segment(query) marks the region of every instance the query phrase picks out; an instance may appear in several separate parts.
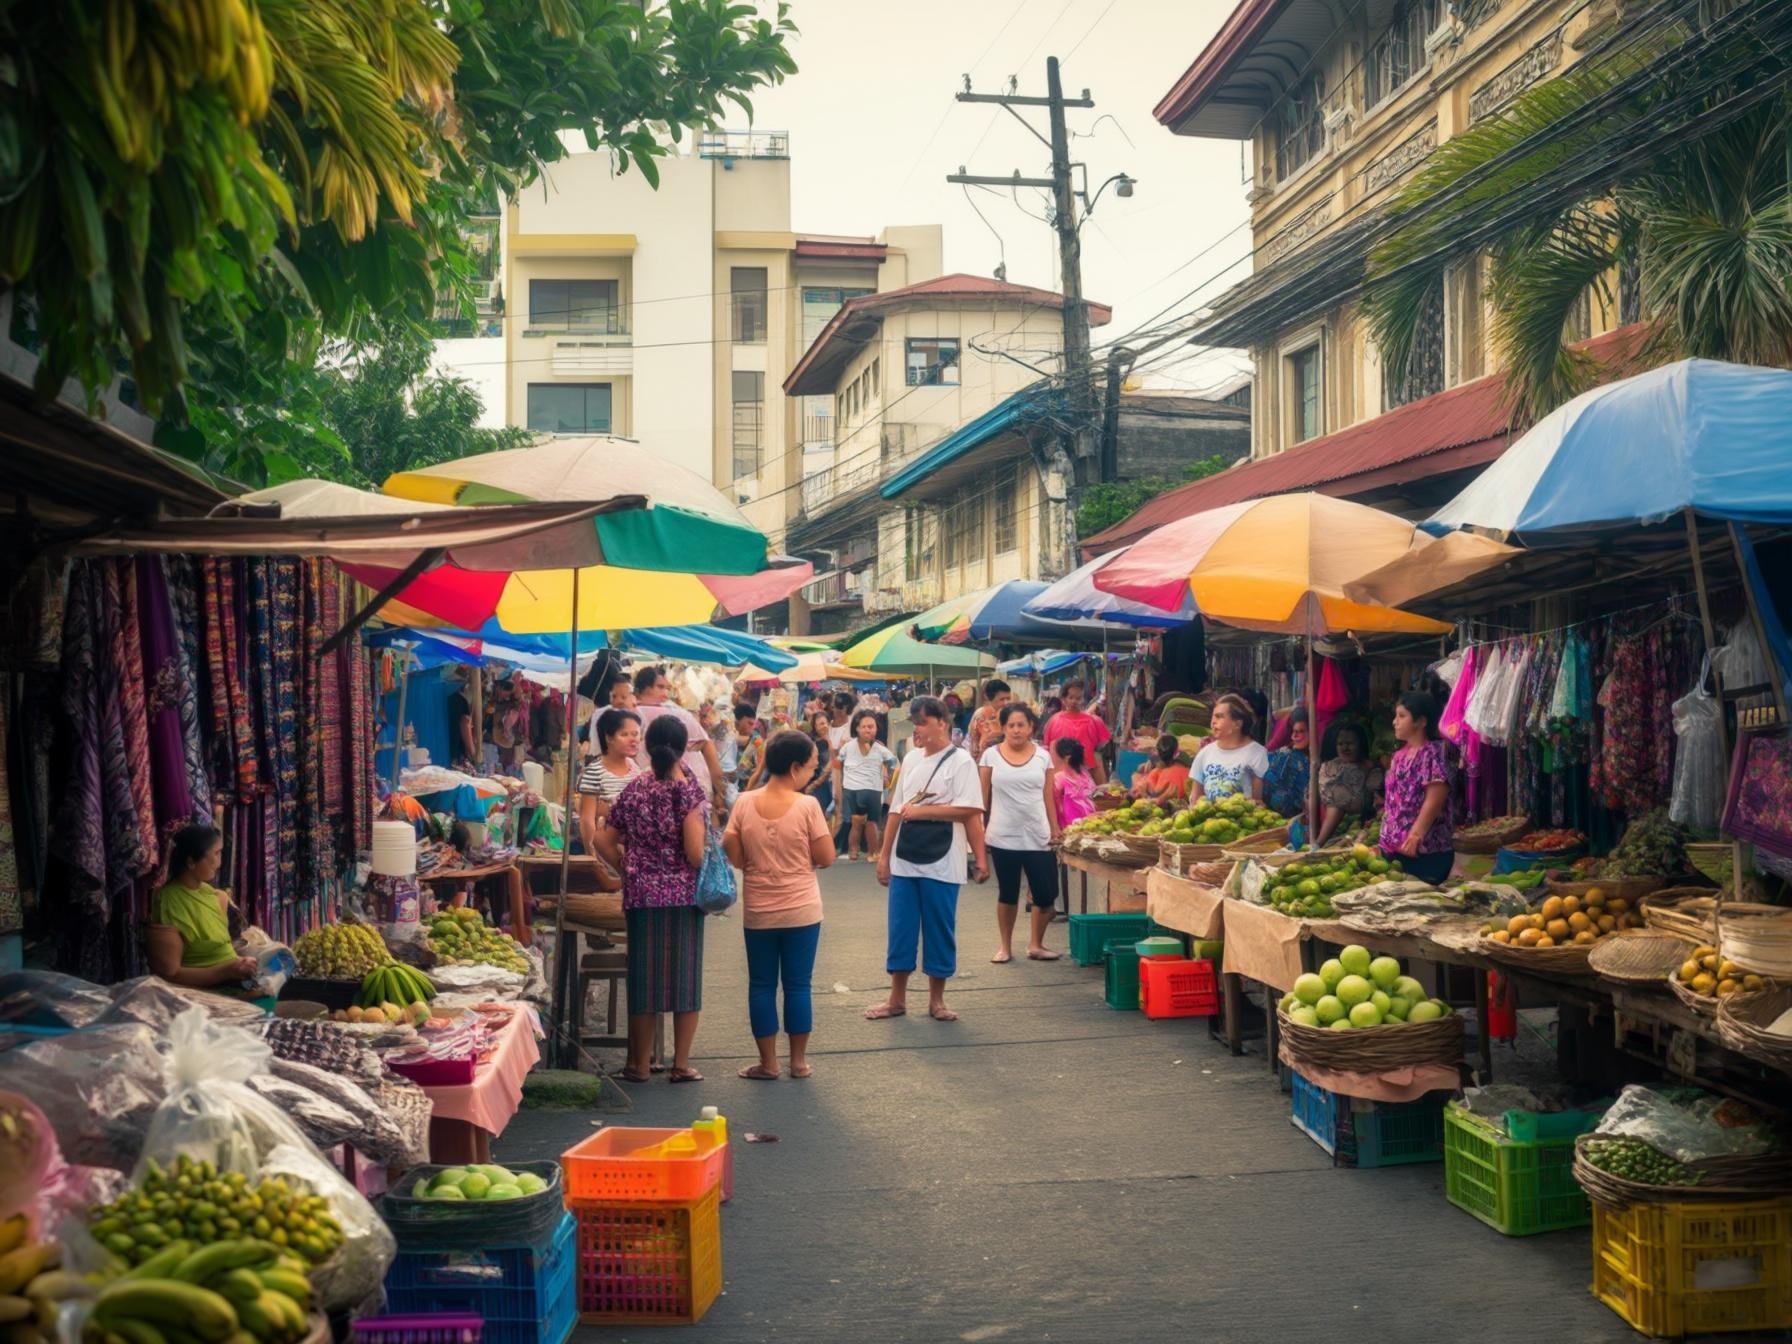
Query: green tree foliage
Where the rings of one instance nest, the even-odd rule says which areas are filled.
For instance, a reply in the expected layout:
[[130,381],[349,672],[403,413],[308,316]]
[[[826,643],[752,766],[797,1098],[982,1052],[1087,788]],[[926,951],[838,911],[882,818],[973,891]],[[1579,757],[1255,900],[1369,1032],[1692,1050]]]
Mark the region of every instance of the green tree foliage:
[[687,134],[709,126],[794,70],[783,7],[774,20],[726,0],[113,0],[0,6],[0,276],[18,295],[19,334],[40,346],[39,389],[47,395],[71,375],[95,392],[123,372],[138,402],[164,421],[170,446],[255,484],[300,470],[352,473],[352,465],[298,382],[331,341],[371,347],[402,323],[424,333],[444,289],[470,311],[470,263],[461,235],[472,203],[524,188],[567,151],[561,134],[572,131],[656,181],[656,162]]
[[1152,499],[1178,486],[1216,474],[1230,466],[1229,460],[1219,453],[1185,464],[1179,480],[1154,475],[1127,481],[1097,483],[1087,488],[1077,509],[1076,526],[1078,539],[1088,537],[1128,518]]

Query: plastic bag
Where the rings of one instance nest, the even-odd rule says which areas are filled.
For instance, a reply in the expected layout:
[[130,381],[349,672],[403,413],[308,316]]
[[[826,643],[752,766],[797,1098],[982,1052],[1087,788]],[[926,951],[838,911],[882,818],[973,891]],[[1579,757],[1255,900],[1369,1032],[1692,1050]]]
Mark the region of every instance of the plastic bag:
[[137,1023],[120,1023],[38,1040],[0,1053],[0,1087],[29,1096],[48,1117],[66,1161],[82,1165],[129,1170],[137,1160],[146,1127],[165,1094],[160,1036],[148,1027]]
[[723,849],[720,833],[713,824],[706,827],[704,862],[698,874],[694,897],[695,904],[704,914],[713,915],[723,913],[735,904],[738,892],[735,876]]
[[96,1024],[138,1023],[160,1034],[166,1033],[183,1012],[199,1007],[214,1021],[243,1027],[257,1026],[267,1019],[262,1009],[247,1000],[199,989],[175,985],[156,976],[146,976],[119,984],[111,989],[112,1003]]
[[1708,688],[1712,657],[1708,651],[1699,681],[1690,692],[1673,703],[1672,712],[1677,744],[1674,759],[1670,819],[1683,825],[1709,831],[1717,829],[1727,792],[1727,764],[1722,747],[1721,705]]
[[1714,1156],[1754,1156],[1768,1153],[1776,1147],[1779,1139],[1772,1125],[1746,1104],[1692,1087],[1654,1089],[1634,1084],[1625,1087],[1599,1124],[1597,1134],[1635,1138],[1686,1164]]
[[254,958],[257,963],[257,970],[249,992],[255,997],[277,997],[287,980],[297,972],[296,961],[292,952],[286,945],[275,942],[266,932],[257,927],[252,926],[245,929],[238,943],[238,949],[244,956]]
[[0,974],[0,1023],[43,1028],[79,1028],[92,1024],[110,1006],[111,996],[105,988],[76,977],[42,971],[16,971]]
[[139,1180],[148,1161],[169,1165],[181,1154],[259,1179],[276,1175],[327,1199],[345,1237],[338,1254],[312,1272],[320,1302],[328,1310],[356,1307],[378,1288],[397,1248],[393,1237],[366,1199],[318,1153],[293,1120],[246,1085],[250,1076],[267,1073],[272,1053],[266,1043],[247,1031],[213,1025],[200,1010],[192,1010],[178,1017],[169,1033],[165,1070],[167,1094],[151,1120],[133,1177]]

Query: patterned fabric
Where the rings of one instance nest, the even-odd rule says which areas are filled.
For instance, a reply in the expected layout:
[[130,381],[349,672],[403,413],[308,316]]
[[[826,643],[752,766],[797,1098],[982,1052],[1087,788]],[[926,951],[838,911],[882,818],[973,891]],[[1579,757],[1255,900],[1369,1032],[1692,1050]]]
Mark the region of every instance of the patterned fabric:
[[1671,796],[1672,700],[1685,679],[1673,679],[1673,658],[1660,628],[1613,641],[1609,670],[1597,700],[1605,715],[1602,751],[1595,770],[1594,785],[1606,807],[1636,815],[1666,803]]
[[5,767],[10,758],[8,750],[7,721],[10,706],[11,688],[10,678],[0,685],[0,934],[15,932],[23,927],[22,898],[14,839],[10,787],[11,771]]
[[201,684],[199,662],[201,643],[197,579],[190,561],[184,557],[162,557],[163,584],[169,603],[174,635],[176,665],[177,713],[184,767],[193,820],[208,821],[212,813],[212,793],[203,738],[200,699]]
[[256,736],[249,687],[244,675],[243,650],[240,562],[208,558],[203,561],[205,629],[210,717],[212,732],[214,794],[220,799],[232,797],[245,804],[253,800],[259,791],[261,774],[256,752]]
[[1739,765],[1723,819],[1723,832],[1755,844],[1777,855],[1792,856],[1792,738],[1783,731],[1747,732],[1737,749]]
[[180,718],[181,684],[176,629],[160,557],[139,555],[134,561],[139,599],[138,624],[140,628],[154,819],[161,839],[165,842],[178,828],[196,820]]
[[[1385,807],[1380,843],[1385,853],[1396,853],[1406,841],[1419,815],[1428,785],[1439,782],[1449,784],[1451,776],[1444,743],[1433,738],[1419,748],[1403,747],[1393,755],[1385,780]],[[1453,828],[1447,810],[1435,820],[1418,845],[1418,854],[1442,853],[1453,849]]]
[[693,906],[697,873],[685,860],[682,836],[683,821],[690,811],[702,808],[705,793],[687,769],[664,782],[649,772],[630,782],[611,806],[607,824],[621,835],[625,848],[623,884],[624,910]]
[[1300,816],[1306,811],[1312,767],[1307,752],[1289,747],[1270,753],[1270,764],[1264,780],[1263,802],[1271,809],[1285,817]]
[[704,921],[703,913],[691,905],[671,907],[625,909],[628,1013],[632,1016],[700,1011]]
[[117,693],[135,822],[142,851],[149,856],[150,867],[159,867],[162,849],[156,825],[155,800],[148,735],[148,705],[143,678],[145,668],[138,619],[136,568],[131,560],[110,562],[106,580],[113,607],[108,633],[112,665],[109,681]]

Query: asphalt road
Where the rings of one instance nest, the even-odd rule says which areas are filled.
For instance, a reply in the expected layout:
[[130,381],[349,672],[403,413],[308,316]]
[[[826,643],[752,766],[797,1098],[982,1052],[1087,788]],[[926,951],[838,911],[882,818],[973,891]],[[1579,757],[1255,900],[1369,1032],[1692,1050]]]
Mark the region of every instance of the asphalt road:
[[[499,1144],[497,1161],[552,1157],[604,1123],[684,1125],[707,1103],[720,1106],[736,1140],[736,1196],[723,1210],[725,1293],[696,1328],[580,1329],[574,1339],[750,1341],[1270,1341],[1362,1339],[1388,1344],[1552,1339],[1590,1344],[1640,1338],[1589,1294],[1589,1232],[1507,1239],[1445,1202],[1441,1163],[1359,1171],[1339,1168],[1289,1121],[1289,1103],[1260,1054],[1234,1059],[1199,1020],[1156,1022],[1105,1007],[1100,972],[1064,962],[993,965],[993,888],[967,888],[959,908],[960,973],[948,996],[963,1020],[867,1022],[860,1015],[882,992],[884,903],[867,864],[825,873],[826,920],[815,977],[817,1012],[811,1080],[746,1083],[734,1071],[751,1058],[739,923],[725,918],[708,926],[704,1017],[694,1056],[705,1083],[632,1087],[632,1115],[523,1111]],[[747,1132],[777,1135],[778,1143],[742,1143]]]

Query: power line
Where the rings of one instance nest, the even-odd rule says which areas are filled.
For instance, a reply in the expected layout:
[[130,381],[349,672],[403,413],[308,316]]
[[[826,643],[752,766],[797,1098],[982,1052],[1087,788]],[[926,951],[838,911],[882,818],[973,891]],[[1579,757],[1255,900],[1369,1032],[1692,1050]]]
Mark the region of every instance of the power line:
[[[900,183],[899,188],[907,185],[943,129],[950,115],[953,106],[949,103]],[[976,72],[1013,21],[1031,0],[1018,0],[1014,8],[967,71],[967,78]]]

